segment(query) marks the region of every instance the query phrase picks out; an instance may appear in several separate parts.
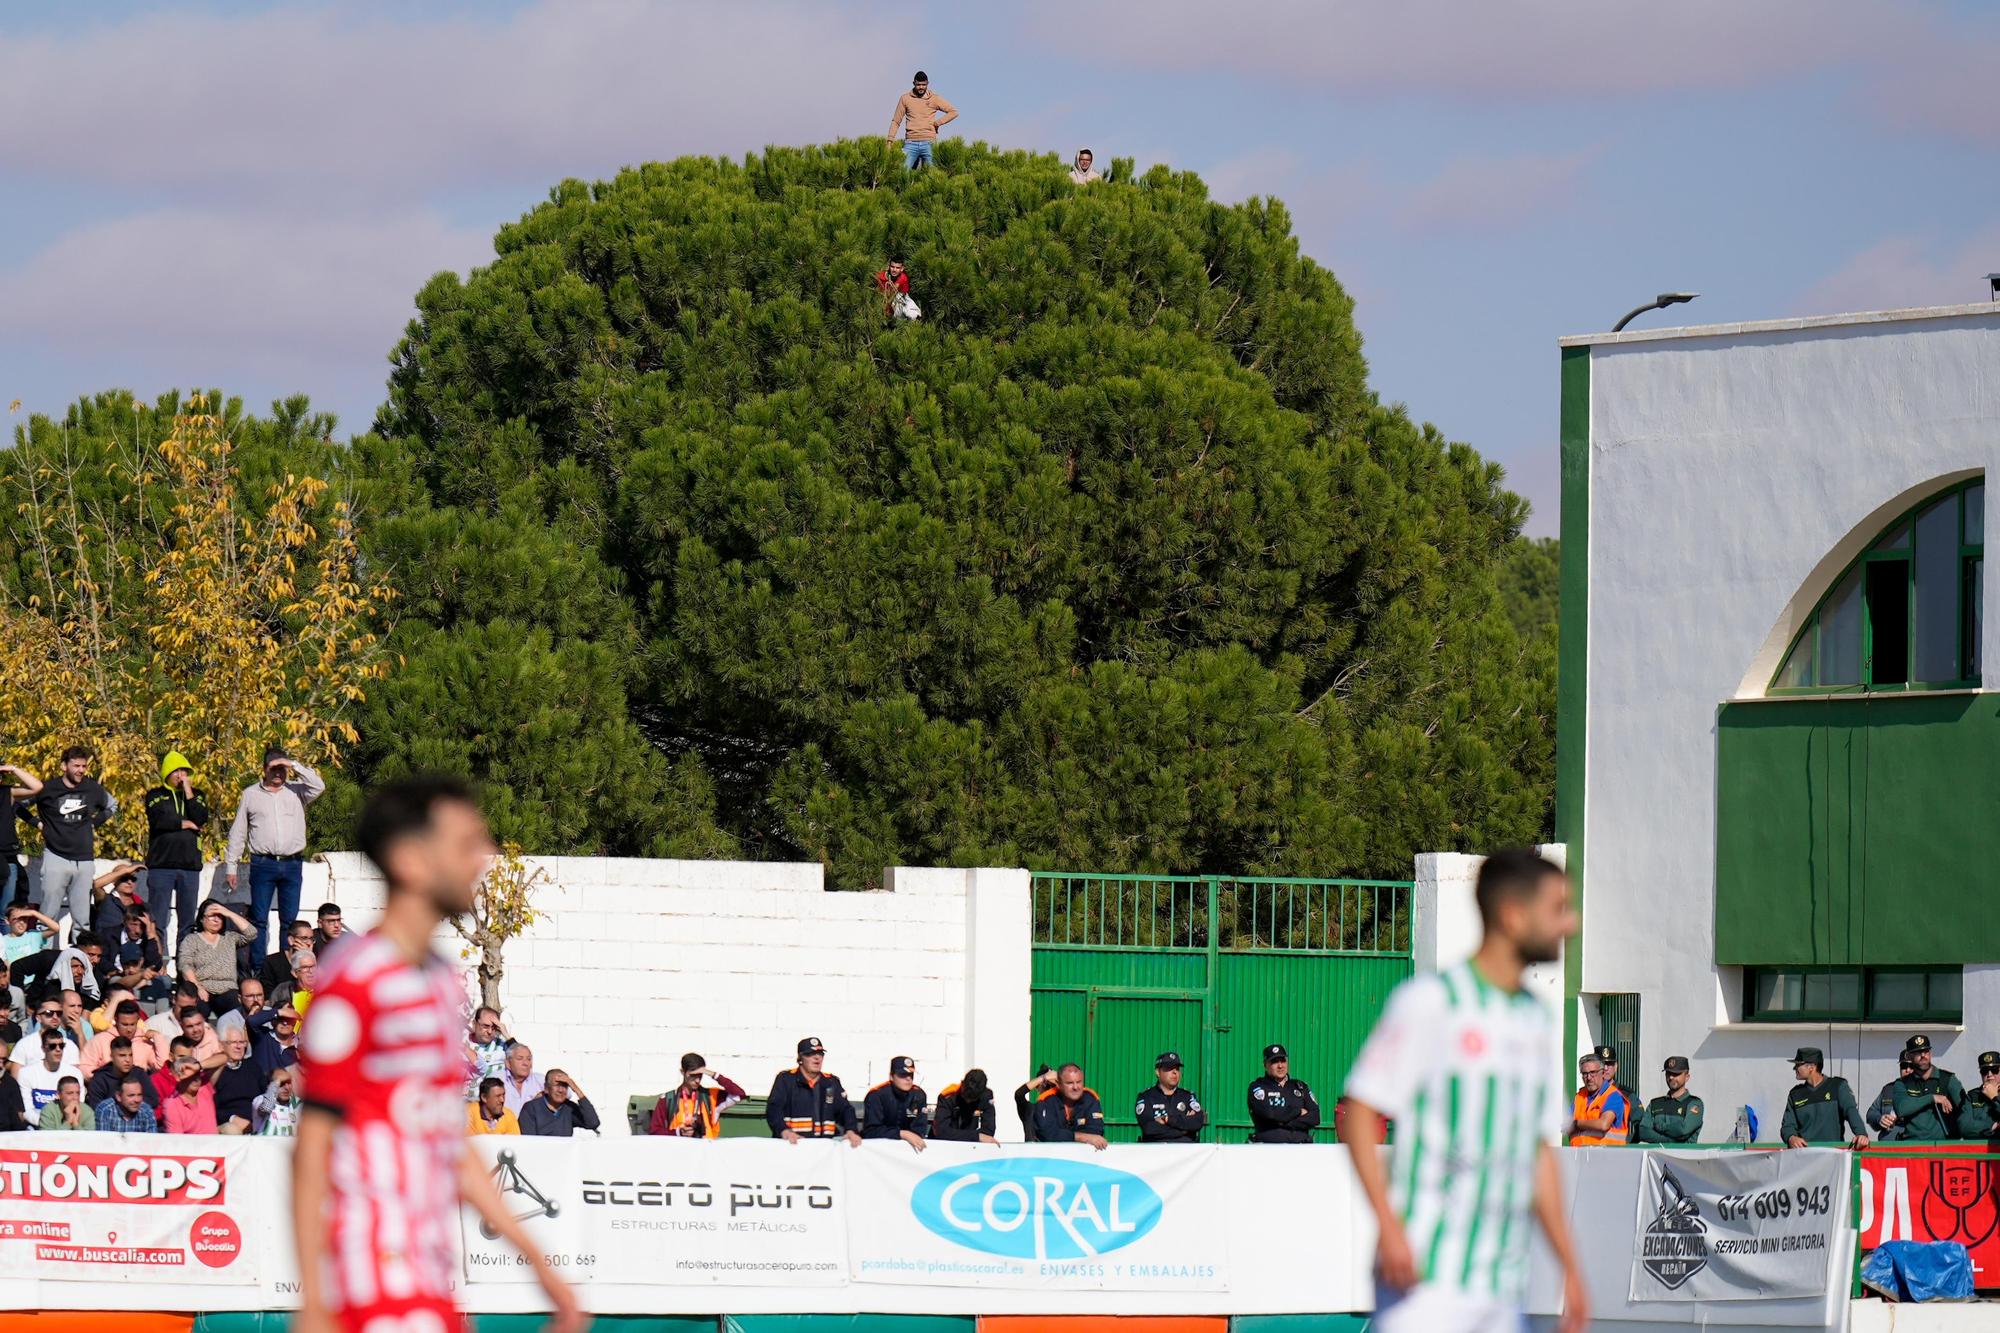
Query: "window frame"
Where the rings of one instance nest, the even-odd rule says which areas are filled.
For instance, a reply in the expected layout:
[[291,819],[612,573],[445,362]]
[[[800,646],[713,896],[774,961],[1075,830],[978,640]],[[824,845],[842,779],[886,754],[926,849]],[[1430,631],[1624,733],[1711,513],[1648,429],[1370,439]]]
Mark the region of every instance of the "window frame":
[[[1753,965],[1743,967],[1741,1012],[1745,1023],[1772,1024],[1831,1022],[1932,1024],[1956,1026],[1964,1024],[1963,966],[1841,966]],[[1858,980],[1859,1005],[1853,1010],[1800,1008],[1795,1010],[1760,1011],[1755,1003],[1759,982],[1772,975],[1802,977],[1828,975],[1855,976]],[[1872,1004],[1873,982],[1876,976],[1885,974],[1925,976],[1925,1007],[1917,1011],[1875,1009]],[[1960,976],[1960,1006],[1954,1010],[1931,1005],[1931,976],[1953,972]]]
[[[1832,579],[1802,626],[1781,655],[1765,690],[1766,697],[1841,694],[1900,693],[1980,689],[1983,675],[1975,669],[1950,682],[1909,680],[1876,684],[1872,680],[1874,630],[1868,601],[1866,565],[1900,561],[1907,564],[1907,604],[1905,661],[1912,677],[1917,665],[1917,516],[1937,503],[1954,497],[1957,529],[1955,648],[1953,659],[1961,672],[1979,666],[1968,658],[1970,616],[1978,614],[1971,597],[1974,561],[1983,566],[1983,541],[1968,542],[1965,493],[1986,484],[1983,472],[1926,496],[1882,525],[1858,555]],[[1811,635],[1812,667],[1816,681],[1823,673],[1822,617],[1827,605],[1847,580],[1858,573],[1861,659],[1856,665],[1860,683],[1791,685],[1779,684],[1794,655]],[[1910,529],[1901,550],[1875,549],[1901,525]]]

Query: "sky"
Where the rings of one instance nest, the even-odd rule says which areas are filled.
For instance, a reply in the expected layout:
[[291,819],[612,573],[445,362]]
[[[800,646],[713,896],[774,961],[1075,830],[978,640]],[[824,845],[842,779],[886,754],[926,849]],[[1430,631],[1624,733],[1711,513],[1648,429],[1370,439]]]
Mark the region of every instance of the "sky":
[[962,111],[949,133],[1000,144],[1194,169],[1224,201],[1268,194],[1284,200],[1304,248],[1351,292],[1377,392],[1501,463],[1534,508],[1530,534],[1557,531],[1557,336],[1599,330],[1662,290],[1700,291],[1695,305],[1640,317],[1650,325],[1731,321],[1985,300],[2000,240],[2000,5],[1849,0],[1678,0],[1669,6],[1606,0],[1262,0],[1257,6],[1173,0],[1022,0],[982,6],[617,0],[158,4],[98,2],[0,8],[0,298],[0,398],[52,415],[88,392],[218,386],[257,407],[301,391],[358,433],[381,402],[389,355],[428,276],[485,262],[495,228],[532,208],[563,178],[599,179],[635,162],[880,133],[915,67]]

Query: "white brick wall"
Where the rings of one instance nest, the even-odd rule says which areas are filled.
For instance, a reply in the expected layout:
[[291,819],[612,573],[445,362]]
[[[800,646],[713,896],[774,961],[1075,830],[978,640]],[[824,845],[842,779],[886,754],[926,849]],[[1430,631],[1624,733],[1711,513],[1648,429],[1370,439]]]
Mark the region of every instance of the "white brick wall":
[[[535,898],[545,917],[508,946],[502,1008],[513,1034],[534,1048],[538,1070],[560,1064],[588,1090],[612,1133],[624,1133],[624,1099],[633,1092],[659,1093],[676,1080],[680,1053],[694,1049],[757,1096],[793,1061],[798,1038],[818,1035],[856,1104],[900,1053],[917,1058],[921,1082],[934,1093],[974,1065],[985,1067],[1002,1097],[1027,1072],[1030,956],[1028,875],[1022,870],[892,869],[879,892],[826,892],[819,865],[555,857],[533,860],[552,881]],[[337,852],[306,868],[305,915],[328,897],[341,903],[350,926],[367,928],[380,910],[382,886],[362,856]],[[448,929],[437,937],[440,951],[454,957],[463,945]],[[1014,1119],[1002,1106],[1003,1135]],[[476,991],[467,958],[468,994]]]

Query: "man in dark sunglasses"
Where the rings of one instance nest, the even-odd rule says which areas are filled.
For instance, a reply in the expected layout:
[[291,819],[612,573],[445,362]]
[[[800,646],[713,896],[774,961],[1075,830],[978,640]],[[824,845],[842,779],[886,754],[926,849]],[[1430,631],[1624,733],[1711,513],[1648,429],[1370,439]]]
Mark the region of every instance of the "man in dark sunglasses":
[[598,1133],[601,1121],[586,1096],[565,1071],[553,1069],[546,1075],[541,1093],[525,1102],[519,1115],[520,1133],[525,1136],[572,1137],[578,1128]]

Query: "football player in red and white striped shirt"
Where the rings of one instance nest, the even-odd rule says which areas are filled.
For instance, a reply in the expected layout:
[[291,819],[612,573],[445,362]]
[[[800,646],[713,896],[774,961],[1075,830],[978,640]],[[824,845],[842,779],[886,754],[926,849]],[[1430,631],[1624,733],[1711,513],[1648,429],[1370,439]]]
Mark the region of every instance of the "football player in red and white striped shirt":
[[467,788],[447,778],[417,778],[387,786],[370,795],[356,839],[386,880],[387,902],[378,928],[340,950],[320,971],[300,1047],[305,1096],[294,1148],[294,1217],[302,1306],[291,1327],[299,1333],[455,1333],[464,1327],[452,1295],[460,1199],[530,1260],[553,1308],[550,1329],[573,1333],[587,1325],[573,1291],[549,1266],[502,1203],[487,1169],[466,1141],[463,1104],[462,991],[452,969],[429,949],[433,932],[445,917],[466,912],[495,847]]

